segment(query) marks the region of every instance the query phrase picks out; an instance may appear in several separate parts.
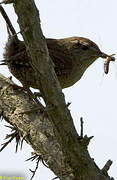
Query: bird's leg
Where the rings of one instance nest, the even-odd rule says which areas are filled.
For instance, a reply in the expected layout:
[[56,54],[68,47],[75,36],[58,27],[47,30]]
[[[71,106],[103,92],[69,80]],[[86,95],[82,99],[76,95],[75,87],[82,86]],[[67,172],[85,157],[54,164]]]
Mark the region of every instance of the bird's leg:
[[12,86],[13,89],[15,90],[19,89],[17,90],[25,90],[25,88],[16,84],[10,84],[9,87]]
[[34,100],[37,104],[39,107],[40,112],[41,111],[45,111],[45,108],[40,102],[37,98],[32,92],[29,88],[24,89],[26,90],[30,98]]
[[32,100],[36,102],[38,106],[37,107],[37,108],[32,109],[28,111],[22,113],[24,113],[29,114],[39,110],[44,116],[47,116],[47,112],[46,109],[40,102],[37,98],[32,92],[30,89],[25,87],[25,89],[27,92],[27,93]]
[[34,92],[34,96],[39,98],[39,100],[42,96],[40,92]]

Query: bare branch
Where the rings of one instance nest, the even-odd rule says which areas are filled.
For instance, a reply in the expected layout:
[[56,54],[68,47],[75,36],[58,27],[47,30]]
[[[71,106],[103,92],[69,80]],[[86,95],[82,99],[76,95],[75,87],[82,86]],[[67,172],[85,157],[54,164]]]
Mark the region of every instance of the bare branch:
[[81,138],[83,138],[83,122],[84,124],[83,119],[81,116],[80,120],[81,124],[81,136],[80,134]]
[[104,167],[102,168],[102,172],[106,175],[108,175],[108,173],[107,173],[110,168],[110,167],[112,164],[112,160],[108,160]]
[[3,7],[0,5],[0,11],[2,15],[3,16],[5,21],[6,21],[6,23],[8,26],[12,34],[12,35],[16,35],[17,36],[16,32],[13,26],[12,25],[11,21],[10,20]]

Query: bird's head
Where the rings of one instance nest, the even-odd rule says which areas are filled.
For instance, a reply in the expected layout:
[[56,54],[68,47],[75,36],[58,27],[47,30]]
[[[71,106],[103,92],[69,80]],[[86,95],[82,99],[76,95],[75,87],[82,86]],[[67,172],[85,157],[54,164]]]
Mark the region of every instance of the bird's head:
[[96,44],[92,41],[86,38],[80,37],[72,37],[70,41],[71,43],[70,49],[75,58],[79,60],[77,61],[83,65],[86,65],[86,68],[93,63],[96,59],[100,57],[105,59],[109,57],[111,57],[110,62],[112,58],[112,61],[116,60],[114,58],[102,52],[97,45],[98,44]]

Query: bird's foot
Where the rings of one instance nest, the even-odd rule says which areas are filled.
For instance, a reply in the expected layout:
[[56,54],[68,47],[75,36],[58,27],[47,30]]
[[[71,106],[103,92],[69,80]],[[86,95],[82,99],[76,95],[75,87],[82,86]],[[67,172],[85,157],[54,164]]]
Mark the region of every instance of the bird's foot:
[[9,88],[11,85],[13,89],[14,90],[21,90],[25,91],[25,88],[16,84],[10,84]]
[[31,99],[37,103],[41,110],[42,109],[46,109],[44,107],[37,98],[38,97],[34,95],[36,94],[33,94],[31,90],[29,88],[25,88],[25,89],[27,92],[27,93]]
[[40,92],[34,92],[34,95],[35,97],[40,99],[42,96]]

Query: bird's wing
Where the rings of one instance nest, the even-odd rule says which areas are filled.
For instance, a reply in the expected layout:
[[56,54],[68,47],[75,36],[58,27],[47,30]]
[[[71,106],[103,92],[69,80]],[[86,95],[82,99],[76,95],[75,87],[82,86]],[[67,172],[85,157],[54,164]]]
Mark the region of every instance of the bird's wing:
[[69,52],[68,51],[65,47],[60,45],[56,40],[52,39],[47,39],[47,44],[49,52],[49,54],[55,66],[55,71],[57,75],[58,76],[59,76],[67,74],[71,71],[72,67],[72,62],[70,58]]

